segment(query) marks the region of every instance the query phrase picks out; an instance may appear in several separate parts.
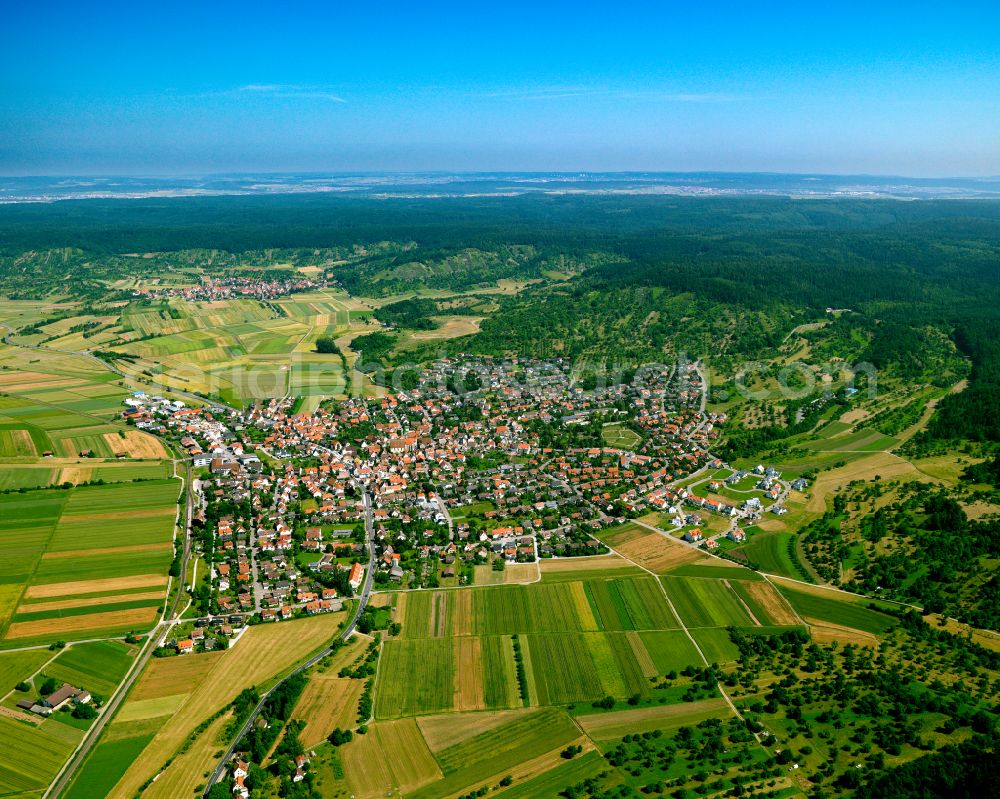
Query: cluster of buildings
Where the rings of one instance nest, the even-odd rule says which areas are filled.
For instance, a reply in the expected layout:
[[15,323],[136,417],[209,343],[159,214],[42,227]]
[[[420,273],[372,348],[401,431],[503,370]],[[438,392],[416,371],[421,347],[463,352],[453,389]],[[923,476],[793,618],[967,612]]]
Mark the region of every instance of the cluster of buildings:
[[134,297],[146,299],[156,299],[173,298],[191,301],[212,302],[231,299],[254,299],[264,301],[327,287],[327,282],[314,280],[300,275],[276,278],[267,272],[262,272],[258,275],[228,275],[217,278],[209,276],[204,277],[201,283],[193,286],[170,286],[150,288],[139,288],[132,292]]
[[72,706],[91,704],[93,698],[89,692],[84,689],[65,683],[48,695],[34,700],[27,699],[17,702],[17,708],[40,716],[46,717],[56,712]]
[[[127,401],[126,415],[137,426],[172,437],[200,470],[201,501],[195,520],[199,542],[211,567],[212,594],[207,612],[253,614],[264,621],[335,610],[347,586],[360,586],[366,559],[364,524],[367,516],[375,532],[377,582],[417,587],[464,579],[469,566],[518,562],[606,551],[596,532],[632,513],[696,503],[699,498],[671,488],[678,479],[718,462],[709,452],[726,417],[703,413],[705,385],[696,369],[684,366],[652,372],[632,380],[583,389],[568,361],[458,357],[435,361],[423,370],[415,387],[379,398],[356,398],[326,403],[312,413],[295,413],[291,397],[262,402],[243,410],[193,409],[139,392]],[[609,425],[634,431],[637,442],[631,450],[612,445],[604,431]],[[725,513],[703,499],[698,507]]]

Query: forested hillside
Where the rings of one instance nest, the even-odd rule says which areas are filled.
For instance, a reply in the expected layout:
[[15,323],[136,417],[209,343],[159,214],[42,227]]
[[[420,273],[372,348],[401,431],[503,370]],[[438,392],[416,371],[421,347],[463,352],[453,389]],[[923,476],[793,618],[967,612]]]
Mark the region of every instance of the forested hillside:
[[[45,205],[11,205],[0,208],[0,291],[19,298],[63,294],[94,300],[108,296],[117,280],[183,269],[318,268],[356,296],[385,297],[414,291],[459,292],[497,290],[477,334],[448,340],[445,350],[582,358],[597,362],[628,364],[710,354],[722,371],[735,369],[741,360],[768,358],[796,325],[822,317],[828,308],[851,311],[813,336],[812,349],[850,363],[864,361],[908,378],[944,384],[956,374],[948,340],[973,364],[968,389],[945,400],[928,437],[1000,439],[1000,358],[994,333],[1000,294],[1000,202],[795,201],[777,198],[579,197],[554,196],[372,200],[360,198],[285,196],[68,202]],[[456,313],[462,308],[424,306],[381,311],[387,322],[432,330],[431,312]],[[408,349],[406,358],[433,357],[443,349],[439,343]]]

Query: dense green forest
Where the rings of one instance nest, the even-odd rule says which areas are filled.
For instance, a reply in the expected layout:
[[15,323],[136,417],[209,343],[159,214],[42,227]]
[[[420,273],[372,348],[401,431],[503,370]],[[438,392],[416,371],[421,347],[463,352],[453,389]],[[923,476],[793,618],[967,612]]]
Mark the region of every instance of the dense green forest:
[[429,299],[419,299],[415,298],[395,302],[379,307],[374,313],[375,318],[387,325],[393,325],[404,328],[428,330],[437,327],[436,323],[429,317],[437,312],[437,303]]
[[[524,290],[497,294],[495,308],[475,335],[450,341],[449,351],[567,357],[624,364],[710,355],[723,371],[746,359],[767,358],[795,325],[823,317],[827,309],[850,309],[822,337],[818,347],[850,362],[867,362],[901,376],[944,385],[956,380],[948,340],[973,365],[968,389],[945,399],[927,438],[1000,441],[1000,346],[995,339],[1000,293],[1000,203],[985,201],[790,200],[779,198],[580,197],[546,196],[385,200],[318,196],[277,196],[62,202],[48,205],[10,205],[0,208],[0,290],[13,298],[60,292],[91,300],[107,298],[111,280],[194,268],[244,270],[270,265],[318,266],[353,294],[376,297],[420,289],[472,291],[509,279]],[[431,305],[422,301],[384,306],[375,315],[400,327],[431,327]],[[441,349],[436,345],[406,355],[431,357]]]

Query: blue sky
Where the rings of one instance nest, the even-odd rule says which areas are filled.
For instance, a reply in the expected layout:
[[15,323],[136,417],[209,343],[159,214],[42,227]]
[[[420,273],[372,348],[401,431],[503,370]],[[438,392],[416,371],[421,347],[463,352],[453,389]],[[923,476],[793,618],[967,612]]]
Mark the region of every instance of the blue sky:
[[36,1],[5,4],[0,32],[0,174],[194,174],[233,171],[608,170],[719,170],[917,175],[1000,175],[1000,3],[616,2],[393,3],[287,2],[56,3]]

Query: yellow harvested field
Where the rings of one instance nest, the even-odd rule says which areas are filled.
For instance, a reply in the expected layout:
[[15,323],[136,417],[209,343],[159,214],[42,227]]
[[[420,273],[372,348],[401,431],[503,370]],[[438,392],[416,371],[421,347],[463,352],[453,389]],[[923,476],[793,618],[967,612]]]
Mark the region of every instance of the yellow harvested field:
[[76,632],[108,628],[125,628],[130,627],[143,628],[152,624],[158,616],[157,608],[148,607],[73,616],[11,623],[5,637],[11,639],[45,636],[66,632]]
[[594,613],[582,582],[575,582],[569,584],[569,589],[581,626],[581,630],[591,631],[595,631],[599,629]]
[[393,721],[376,723],[370,726],[368,734],[355,737],[353,741],[341,748],[340,754],[351,792],[358,799],[374,799],[395,792],[405,794],[427,784],[442,779],[443,775],[413,718]]
[[54,375],[35,372],[18,371],[0,375],[0,385],[7,393],[14,393],[36,391],[41,388],[49,389],[54,388],[70,388],[78,386],[80,382],[78,378],[59,377]]
[[183,704],[187,697],[186,692],[167,696],[134,701],[130,698],[115,718],[116,723],[150,719],[170,715],[174,712]]
[[473,334],[479,331],[483,317],[467,316],[441,316],[443,317],[431,317],[439,323],[439,327],[433,330],[425,331],[416,331],[408,334],[409,339],[413,341],[443,340]]
[[34,444],[29,431],[25,429],[14,429],[9,431],[13,445],[16,451],[36,455],[40,454]]
[[430,716],[418,717],[416,721],[431,752],[438,752],[475,736],[513,721],[519,717],[536,710],[533,708],[521,708],[512,710],[463,713],[452,713]]
[[450,631],[447,592],[437,592],[432,595],[430,626],[429,633],[431,637],[438,638],[447,637]]
[[811,624],[809,629],[812,640],[818,643],[824,644],[837,643],[841,645],[849,644],[873,647],[878,647],[878,640],[872,635],[849,628],[834,625],[824,622],[822,626]]
[[508,563],[503,571],[495,571],[490,564],[474,566],[475,578],[475,585],[524,584],[537,582],[540,576],[539,565],[532,563]]
[[2,706],[0,706],[0,715],[10,718],[17,721],[37,727],[41,725],[42,717],[27,714],[15,709]]
[[332,675],[318,674],[312,676],[292,712],[292,719],[301,719],[306,723],[300,735],[300,740],[307,749],[319,745],[337,728],[347,729],[353,727],[356,719],[358,700],[364,688],[364,681],[359,679],[341,678]]
[[909,478],[929,482],[941,482],[940,480],[917,470],[911,463],[892,453],[876,452],[844,466],[820,473],[812,487],[806,509],[811,512],[822,513],[827,510],[827,500],[839,489],[856,480],[871,481],[878,475],[882,480]]
[[25,598],[34,599],[58,597],[66,597],[89,593],[111,592],[115,591],[158,586],[163,587],[167,585],[168,578],[164,575],[154,574],[146,574],[127,577],[111,578],[30,586],[25,593]]
[[[100,555],[121,554],[135,552],[165,550],[172,550],[174,545],[170,542],[157,543],[107,548],[101,548],[54,552],[47,552],[43,554],[42,559],[47,560],[94,555]],[[97,516],[87,516],[88,519],[101,518],[98,514]],[[134,596],[136,599],[148,597]]]
[[167,453],[160,440],[139,430],[126,430],[123,437],[117,433],[108,433],[103,436],[113,454],[124,453],[127,457],[141,459],[161,459],[167,457]]
[[657,729],[667,730],[700,721],[706,718],[724,718],[732,713],[722,697],[695,702],[661,705],[642,708],[579,716],[576,720],[586,733],[596,739],[615,739],[627,734]]
[[210,652],[174,658],[155,658],[151,660],[130,694],[124,708],[133,703],[190,693],[193,686],[198,685],[215,666],[223,656],[225,652]]
[[405,622],[407,602],[407,593],[400,593],[396,595],[396,602],[394,614],[394,621],[399,623],[405,626]]
[[482,672],[481,639],[477,637],[455,637],[454,642],[455,657],[454,694],[454,707],[460,711],[480,710],[486,708]]
[[758,602],[770,618],[773,624],[780,625],[796,625],[802,622],[786,599],[769,583],[765,581],[756,582],[748,581],[742,584],[750,597]]
[[[300,620],[251,627],[234,647],[216,655],[214,666],[199,681],[188,684],[192,689],[186,701],[164,724],[142,755],[131,765],[110,795],[122,799],[131,799],[146,780],[154,775],[156,769],[175,754],[185,739],[200,723],[233,700],[244,688],[260,684],[287,671],[331,640],[345,617],[345,613],[327,614]],[[177,693],[176,688],[169,693]]]
[[638,664],[642,670],[643,676],[648,678],[657,676],[659,672],[641,639],[640,634],[636,631],[627,631],[625,634]]
[[188,750],[176,757],[173,761],[143,793],[144,799],[174,799],[181,796],[196,796],[195,787],[204,782],[203,774],[214,767],[219,746],[218,740],[231,716],[231,712],[223,715],[210,724],[204,732],[198,736]]
[[454,607],[453,634],[457,636],[467,636],[473,634],[472,623],[473,619],[472,602],[472,592],[467,590],[453,592]]
[[31,613],[85,607],[93,605],[100,605],[115,601],[126,601],[159,599],[163,597],[163,591],[154,591],[116,596],[89,597],[83,598],[55,600],[31,604],[23,604],[18,608],[18,612]]
[[62,484],[67,482],[77,484],[87,482],[92,479],[93,471],[93,467],[87,466],[67,466],[60,470],[58,478],[55,482]]
[[665,534],[650,532],[650,533],[615,545],[616,551],[636,564],[657,574],[663,574],[681,565],[700,560],[707,560],[707,556],[699,552],[695,548],[671,539]]
[[965,637],[971,635],[973,641],[990,650],[996,652],[1000,651],[1000,634],[994,631],[975,628],[953,619],[947,619],[944,625],[940,624],[942,617],[938,614],[927,614],[923,617],[926,622],[936,629],[943,628],[955,635]]
[[596,571],[634,568],[634,564],[617,554],[613,553],[608,555],[589,556],[565,558],[549,558],[541,560],[539,564],[542,574],[559,573],[578,571]]
[[529,583],[539,580],[539,569],[537,564],[525,563],[512,563],[507,565],[503,573],[504,579],[504,583]]
[[981,519],[985,516],[1000,512],[1000,507],[990,502],[980,501],[964,504],[963,509],[970,520],[976,521]]

